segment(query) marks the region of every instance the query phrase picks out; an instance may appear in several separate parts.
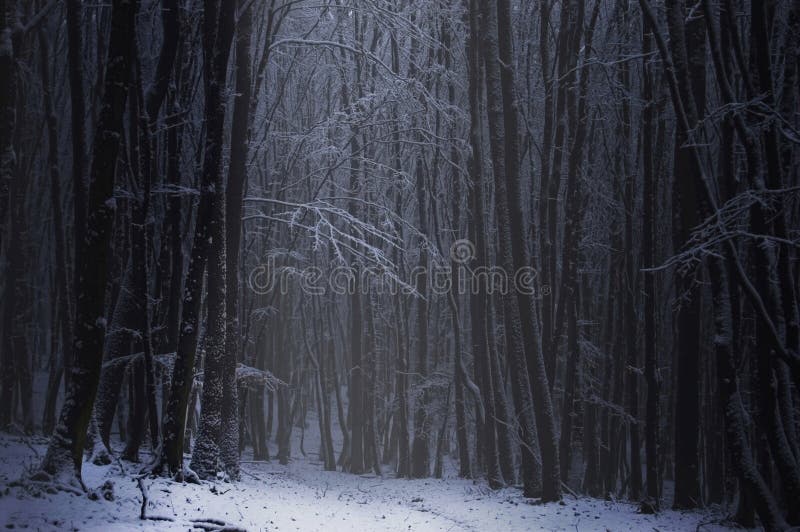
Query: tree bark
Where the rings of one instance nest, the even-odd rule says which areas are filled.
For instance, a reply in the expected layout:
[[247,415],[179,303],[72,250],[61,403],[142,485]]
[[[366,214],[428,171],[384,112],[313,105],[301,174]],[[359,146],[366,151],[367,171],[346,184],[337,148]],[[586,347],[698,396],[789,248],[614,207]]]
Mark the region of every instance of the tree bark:
[[[498,54],[494,60],[499,61],[499,68],[505,135],[505,181],[503,188],[495,188],[499,197],[505,188],[508,213],[510,248],[512,263],[504,265],[507,272],[522,272],[532,264],[525,246],[525,222],[522,209],[522,191],[519,164],[518,104],[515,96],[511,14],[509,0],[497,0]],[[562,492],[558,443],[559,435],[556,426],[548,378],[546,372],[538,323],[534,311],[534,295],[517,287],[516,291],[524,351],[530,385],[533,389],[533,407],[541,451],[542,471],[542,502],[560,501]],[[495,181],[503,173],[495,172]],[[506,225],[499,217],[498,222],[502,225]]]
[[[677,285],[678,294],[682,297],[677,318],[678,341],[675,438],[675,475],[675,495],[673,506],[677,509],[695,508],[701,505],[698,427],[700,422],[699,371],[700,353],[701,293],[696,287],[696,280],[684,276]],[[704,106],[705,94],[705,35],[702,16],[697,16],[685,24],[686,8],[683,0],[670,0],[667,4],[667,15],[673,63],[679,71],[686,71],[688,78],[679,78],[679,89],[690,116],[699,118]],[[681,249],[688,240],[692,230],[699,222],[700,201],[695,192],[695,184],[701,177],[691,150],[684,145],[688,142],[688,136],[677,127],[675,143],[676,148],[673,184],[673,204],[676,208],[674,219],[674,249]]]
[[[212,220],[214,216],[224,216],[224,205],[217,205],[218,201],[224,201],[224,196],[218,198],[216,194],[221,185],[223,136],[225,111],[222,97],[227,70],[228,54],[232,38],[233,10],[219,8],[219,3],[211,0],[204,3],[203,36],[205,103],[208,120],[206,126],[205,149],[202,174],[201,193],[188,271],[184,288],[180,331],[167,407],[162,426],[163,442],[163,460],[169,473],[182,479],[184,439],[188,401],[194,378],[193,371],[198,340],[199,319],[203,279],[211,241],[216,240],[217,255],[225,252],[221,242],[212,235]],[[225,223],[223,217],[213,228],[217,229]],[[214,437],[212,429],[208,437]],[[224,340],[219,349],[224,349]]]
[[[505,123],[505,113],[502,83],[500,69],[499,31],[497,10],[491,2],[484,2],[482,8],[484,41],[483,46],[487,93],[487,106],[491,154],[496,195],[495,202],[499,241],[498,260],[507,273],[515,270],[513,245],[518,241],[513,238],[510,203],[519,200],[508,189],[511,180],[508,176],[507,160],[517,154],[506,154],[507,145],[503,141],[509,130]],[[506,345],[514,376],[512,382],[517,407],[522,441],[524,494],[528,497],[542,496],[542,458],[533,452],[539,448],[536,421],[533,416],[533,399],[531,394],[521,312],[516,294],[507,292],[501,296],[504,312]]]
[[252,80],[251,71],[251,54],[252,8],[247,6],[246,10],[239,15],[235,45],[236,57],[236,98],[234,102],[231,144],[231,159],[226,200],[226,220],[227,266],[226,308],[227,318],[222,417],[224,425],[221,446],[222,461],[229,477],[239,479],[239,447],[238,406],[238,399],[236,379],[236,364],[240,356],[241,334],[239,303],[240,294],[239,282],[242,205],[247,176],[246,164],[248,155]]
[[[658,358],[656,332],[656,274],[652,272],[644,273],[644,326],[645,378],[647,385],[645,424],[646,498],[652,511],[659,511],[660,505],[658,460],[659,424],[659,401],[660,381],[658,371]],[[642,225],[643,243],[643,266],[648,267],[655,265],[656,253],[654,234],[655,230],[655,210],[657,198],[657,188],[653,157],[654,104],[653,83],[649,56],[652,50],[652,42],[651,30],[645,21],[642,31],[643,76],[642,85],[642,97],[647,103],[642,112],[643,129],[642,133],[643,213]]]
[[[79,263],[86,223],[87,195],[85,169],[87,155],[86,144],[86,102],[84,92],[83,39],[81,26],[82,22],[82,0],[66,0],[66,11],[68,42],[68,61],[71,111],[72,166],[73,200],[74,215],[73,220],[73,233],[75,245],[75,264]],[[74,282],[77,286],[79,273],[77,269],[73,273],[75,277]],[[66,372],[65,379],[69,379],[69,372]]]
[[[222,414],[225,373],[227,316],[226,311],[227,262],[226,255],[226,190],[223,173],[222,149],[224,137],[226,103],[224,98],[227,82],[228,60],[235,24],[235,11],[218,0],[205,0],[203,28],[205,111],[208,123],[206,127],[206,157],[203,170],[210,172],[209,187],[202,193],[209,196],[210,205],[207,231],[209,240],[207,264],[207,300],[208,310],[201,410],[198,434],[192,454],[191,469],[202,479],[216,478],[223,426]],[[229,412],[235,416],[238,409],[234,409]]]
[[122,132],[124,111],[130,80],[130,67],[134,46],[135,22],[138,5],[138,0],[113,0],[107,66],[104,78],[104,90],[94,143],[90,177],[88,221],[86,234],[82,238],[84,252],[76,266],[78,280],[76,292],[77,304],[74,344],[75,360],[70,369],[69,386],[56,428],[40,468],[46,475],[58,478],[63,477],[67,483],[82,485],[81,470],[83,448],[101,370],[103,341],[106,330],[106,323],[104,307],[109,256],[108,250],[115,207],[113,196],[117,160]]
[[[0,76],[4,80],[0,92],[0,125],[4,133],[0,142],[0,245],[5,237],[9,206],[17,172],[17,156],[14,143],[17,118],[16,100],[17,92],[17,79],[13,32],[17,24],[17,1],[5,0],[0,8]],[[15,283],[13,277],[16,270],[12,265],[13,255],[7,253],[7,264],[2,266],[5,270],[4,291],[6,301],[4,301],[2,323],[4,334],[0,348],[1,359],[5,370],[0,381],[2,385],[0,416],[0,427],[8,427],[12,421],[14,411],[15,365],[13,349],[11,342],[11,329],[14,311],[12,302],[15,298],[9,290],[15,291]],[[10,244],[5,244],[10,251],[15,251]],[[13,219],[10,233],[14,232]]]

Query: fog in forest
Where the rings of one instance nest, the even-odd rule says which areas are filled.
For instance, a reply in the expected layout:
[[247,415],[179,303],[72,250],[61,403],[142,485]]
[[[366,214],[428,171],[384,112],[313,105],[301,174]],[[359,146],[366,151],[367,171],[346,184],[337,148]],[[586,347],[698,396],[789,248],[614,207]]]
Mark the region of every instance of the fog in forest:
[[42,530],[722,530],[742,528],[782,531],[800,527],[800,4],[790,0],[0,0],[0,527]]

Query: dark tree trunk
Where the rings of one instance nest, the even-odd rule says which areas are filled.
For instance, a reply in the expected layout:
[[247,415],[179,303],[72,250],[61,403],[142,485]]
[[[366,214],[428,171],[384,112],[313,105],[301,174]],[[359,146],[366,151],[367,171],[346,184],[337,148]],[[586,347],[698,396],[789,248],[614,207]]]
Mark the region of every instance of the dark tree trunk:
[[[695,280],[689,276],[681,278],[676,288],[681,300],[676,320],[678,337],[675,436],[675,496],[673,506],[677,508],[694,508],[702,505],[700,485],[698,425],[700,421],[699,373],[700,355],[701,292],[697,290]],[[686,8],[683,0],[671,0],[667,4],[667,18],[672,46],[672,60],[676,67],[687,73],[686,82],[678,81],[683,102],[694,102],[688,106],[690,116],[700,117],[705,97],[705,36],[703,19],[698,15],[685,24]],[[678,128],[676,132],[673,186],[674,224],[674,247],[679,250],[683,248],[692,230],[700,222],[698,198],[695,192],[695,184],[701,177],[691,148],[686,147],[688,136]]]
[[[33,420],[31,416],[31,396],[28,392],[31,388],[31,359],[28,352],[25,327],[25,319],[28,312],[26,308],[28,298],[25,286],[27,256],[29,252],[26,246],[28,231],[24,208],[26,191],[30,182],[18,171],[10,186],[10,196],[11,202],[8,227],[10,235],[7,245],[3,284],[2,326],[3,336],[0,346],[4,370],[2,377],[3,388],[0,397],[3,403],[0,413],[0,427],[7,428],[16,422],[27,434],[33,431]],[[21,407],[22,419],[17,418],[17,404]]]
[[[641,466],[639,420],[639,374],[637,370],[640,366],[637,342],[639,324],[638,320],[637,295],[639,291],[636,244],[634,240],[634,219],[637,210],[636,179],[629,156],[622,155],[622,167],[624,184],[623,201],[625,216],[624,228],[625,274],[623,285],[624,310],[622,316],[623,322],[624,348],[627,355],[626,381],[626,410],[631,417],[628,426],[630,464],[629,487],[629,496],[631,500],[639,500],[641,493]],[[630,99],[624,98],[622,104],[622,116],[623,142],[628,146],[633,144],[632,136],[633,126]],[[624,0],[620,18],[624,35],[623,50],[628,51],[631,39],[628,34],[629,30],[628,1]],[[619,68],[620,83],[626,92],[631,92],[630,64],[624,61]]]
[[[107,465],[111,463],[112,450],[110,436],[126,369],[144,348],[142,340],[145,327],[144,313],[147,302],[139,281],[145,274],[148,251],[146,247],[144,197],[134,198],[129,225],[130,243],[127,263],[124,268],[118,296],[113,308],[110,330],[105,340],[104,361],[94,406],[94,418],[101,445],[94,446],[91,461],[97,465]],[[142,138],[139,102],[134,90],[128,100],[129,110],[128,158],[132,174],[141,188],[144,184],[145,173],[149,172],[143,160],[142,153],[146,148],[140,142]],[[134,424],[144,421],[143,412],[139,411],[137,403],[131,405],[135,419]],[[130,371],[129,378],[144,377],[143,371]],[[135,446],[137,454],[140,439],[138,434],[132,437],[139,439]],[[144,396],[134,393],[137,401]],[[136,390],[140,383],[131,383]],[[125,455],[130,458],[130,452],[126,451]]]
[[0,346],[0,359],[5,370],[0,378],[2,389],[0,393],[0,427],[6,428],[12,423],[14,414],[15,362],[11,338],[15,311],[14,307],[16,287],[14,260],[19,256],[18,243],[13,242],[15,230],[14,216],[8,217],[10,203],[16,183],[19,179],[17,172],[18,163],[15,148],[15,132],[17,120],[17,72],[13,32],[18,24],[17,1],[5,0],[0,8],[0,75],[3,81],[0,91],[0,126],[4,132],[0,145],[0,244],[5,237],[7,220],[10,222],[11,243],[6,243],[8,261],[4,266],[4,301],[2,307],[2,323],[3,337]]
[[[4,0],[0,6],[0,76],[3,80],[0,97],[0,125],[4,133],[0,142],[0,244],[2,244],[6,233],[6,222],[10,202],[11,188],[16,175],[17,163],[17,157],[14,144],[14,134],[17,120],[16,105],[17,85],[16,62],[13,38],[13,33],[18,23],[17,0]],[[4,426],[9,422],[6,412],[10,406],[9,395],[11,391],[8,380],[10,377],[4,375],[2,400],[4,406],[1,412],[0,425]],[[12,366],[3,358],[4,364],[7,368]],[[3,348],[4,358],[8,352]]]
[[109,256],[108,252],[115,207],[113,197],[117,158],[123,126],[122,119],[129,87],[138,0],[113,0],[107,67],[104,78],[104,90],[94,143],[90,177],[87,227],[91,229],[80,239],[84,252],[76,266],[78,281],[76,290],[77,304],[74,345],[75,358],[70,370],[69,385],[58,423],[41,466],[44,473],[82,484],[81,475],[82,453],[101,370],[103,345],[106,329],[104,308]]
[[[644,274],[644,328],[645,376],[647,388],[645,423],[646,499],[652,511],[658,511],[660,506],[658,466],[659,418],[659,399],[660,381],[658,373],[658,358],[656,332],[656,273],[650,272]],[[651,267],[656,264],[655,231],[655,210],[657,198],[657,188],[655,172],[653,165],[653,135],[655,110],[653,104],[647,104],[642,112],[643,129],[642,134],[643,212],[642,226],[643,242],[643,267]],[[647,103],[654,100],[652,76],[649,55],[652,50],[652,42],[651,29],[644,22],[642,34],[643,73],[642,88],[642,96]]]
[[121,455],[122,459],[132,462],[139,462],[139,450],[145,433],[147,410],[145,376],[143,359],[137,359],[136,361],[128,365],[129,399],[129,410],[125,438],[125,447]]
[[[469,162],[470,179],[468,196],[470,234],[475,247],[475,260],[470,262],[469,267],[475,270],[486,267],[485,204],[483,193],[484,182],[483,141],[481,133],[483,126],[481,103],[483,96],[483,72],[481,56],[480,20],[476,0],[469,0],[469,21],[470,31],[467,43],[467,55],[469,59],[470,145],[472,150]],[[470,293],[470,315],[472,352],[486,415],[479,436],[480,446],[479,451],[484,465],[489,486],[495,490],[505,485],[497,449],[495,395],[490,357],[495,355],[488,341],[487,326],[489,295],[484,291],[471,288]]]
[[[512,20],[509,0],[497,0],[498,54],[502,100],[505,134],[505,187],[508,215],[512,264],[505,264],[507,272],[513,271],[518,273],[530,267],[531,261],[525,245],[526,226],[522,208],[522,190],[519,163],[519,151],[518,104],[516,100],[514,84],[514,59],[512,41]],[[523,344],[530,385],[533,389],[533,407],[541,451],[542,475],[542,501],[547,502],[561,500],[561,485],[558,435],[539,333],[538,321],[534,314],[534,295],[526,290],[516,289]],[[496,187],[498,197],[503,189]],[[506,223],[498,220],[502,226]]]
[[[75,264],[79,264],[84,233],[86,225],[87,207],[86,203],[87,199],[85,167],[87,154],[86,145],[86,103],[84,91],[82,17],[82,0],[66,0],[66,9],[67,30],[68,38],[68,56],[71,114],[72,164],[73,202],[74,209],[73,226],[75,247],[74,256]],[[79,274],[76,268],[74,281],[77,286]],[[66,372],[65,379],[69,379],[69,372]]]
[[[498,41],[499,35],[498,12],[490,2],[482,4],[481,12],[485,22],[483,47],[486,78],[488,120],[494,181],[496,193],[495,204],[499,241],[498,260],[506,272],[515,271],[514,242],[521,242],[512,235],[512,223],[513,203],[520,199],[508,189],[513,180],[508,177],[508,160],[517,157],[517,153],[507,154],[506,137],[510,129],[505,122],[504,94],[500,64],[501,58]],[[506,293],[501,296],[504,311],[506,344],[513,375],[512,383],[521,433],[522,442],[524,494],[528,497],[542,496],[542,457],[533,453],[538,449],[538,438],[536,422],[533,415],[533,399],[531,394],[525,343],[519,298],[513,293]],[[525,321],[524,326],[532,324]],[[560,476],[558,480],[560,491]]]
[[247,179],[246,163],[248,155],[251,97],[251,52],[252,8],[248,6],[246,10],[239,15],[236,38],[236,98],[234,103],[231,144],[231,162],[229,172],[226,211],[227,274],[226,305],[227,320],[223,391],[223,433],[221,439],[221,456],[227,475],[235,480],[239,478],[238,403],[236,377],[236,369],[241,343],[241,329],[239,313],[239,262],[242,219],[242,205],[244,189]]
[[[417,299],[416,322],[417,337],[416,354],[416,372],[421,378],[419,395],[414,414],[414,434],[411,452],[411,475],[415,478],[424,478],[430,475],[429,436],[431,425],[428,409],[430,400],[427,380],[428,372],[428,279],[427,275],[428,261],[425,241],[419,243],[419,257],[417,266],[418,274],[415,288],[418,293]],[[427,230],[428,225],[425,178],[422,160],[417,160],[416,167],[417,207],[420,227],[424,234]]]
[[[558,304],[556,310],[555,333],[556,345],[563,333],[566,333],[566,366],[564,404],[562,410],[562,424],[559,451],[561,462],[561,477],[563,482],[568,482],[572,456],[572,441],[574,422],[581,419],[583,381],[583,365],[580,349],[578,324],[580,279],[579,273],[580,245],[583,235],[583,206],[582,167],[584,146],[587,136],[592,137],[594,128],[588,124],[588,113],[587,96],[589,76],[588,62],[591,57],[594,30],[599,14],[600,4],[596,2],[586,31],[583,63],[580,70],[580,80],[578,86],[570,91],[567,100],[567,111],[570,126],[569,139],[570,150],[567,167],[566,214],[564,229],[561,288],[558,292]],[[576,31],[573,44],[574,54],[578,53],[581,33]],[[581,11],[579,22],[584,18]]]
[[61,356],[54,350],[51,356],[49,378],[42,422],[42,432],[49,436],[52,432],[55,424],[56,404],[59,389],[67,362],[71,357],[73,325],[71,317],[68,261],[64,230],[65,220],[62,208],[61,185],[61,175],[58,160],[58,128],[54,103],[54,88],[50,79],[50,59],[51,51],[47,43],[47,34],[41,27],[39,31],[40,55],[40,62],[48,136],[48,159],[50,178],[56,265],[55,266],[57,310],[58,321],[53,323],[53,334],[56,338],[60,337],[60,343],[56,344],[60,347]]
[[[542,146],[540,158],[540,186],[538,192],[538,211],[531,216],[538,216],[539,221],[538,250],[542,268],[544,283],[550,282],[549,258],[552,253],[552,244],[549,239],[550,233],[542,229],[548,227],[549,213],[556,200],[550,202],[550,195],[555,185],[551,185],[551,154],[554,140],[553,135],[553,81],[551,77],[551,71],[549,47],[550,41],[550,18],[552,7],[552,0],[541,0],[540,8],[539,48],[543,88],[543,115]],[[541,306],[542,332],[542,341],[548,381],[552,385],[555,379],[556,350],[549,348],[552,325],[552,301],[544,301]],[[564,60],[566,53],[559,53],[558,58]],[[562,79],[563,72],[559,70],[558,79]],[[559,45],[559,52],[563,49]]]
[[[223,426],[222,412],[226,361],[226,330],[227,323],[226,300],[227,267],[226,252],[226,191],[223,172],[222,148],[224,141],[225,113],[226,109],[225,98],[229,54],[234,31],[234,10],[222,4],[219,0],[205,0],[203,28],[205,114],[208,123],[206,127],[206,161],[211,167],[205,170],[210,172],[209,189],[202,192],[210,196],[210,205],[208,225],[209,244],[207,262],[207,301],[208,309],[201,409],[198,433],[192,455],[191,468],[201,478],[216,478]],[[235,416],[238,409],[234,408],[229,414]],[[235,372],[235,354],[231,371]],[[230,396],[233,406],[236,401]],[[209,153],[213,153],[213,158],[209,159]]]
[[[212,241],[216,247],[217,268],[224,269],[224,244],[219,240],[224,238],[224,196],[222,192],[222,156],[225,110],[223,96],[229,51],[233,32],[233,10],[221,9],[218,2],[209,0],[204,3],[203,35],[205,103],[207,120],[200,200],[188,272],[184,289],[180,332],[167,407],[163,422],[163,460],[169,473],[182,477],[182,464],[184,445],[184,433],[189,395],[192,388],[195,353],[197,345],[203,277]],[[215,357],[221,357],[224,350],[224,329],[210,342],[218,342]],[[207,451],[212,452],[219,434],[214,434],[215,428],[209,427]],[[224,284],[220,302],[223,308],[214,310],[224,319]],[[211,234],[215,228],[222,236]],[[215,215],[218,219],[212,225]]]
[[719,265],[711,274],[717,281],[712,284],[715,312],[715,348],[722,408],[725,415],[725,425],[727,448],[733,468],[740,480],[741,485],[748,499],[752,501],[761,520],[761,524],[769,531],[786,530],[788,527],[777,504],[768,487],[759,473],[753,459],[747,439],[745,426],[746,422],[737,381],[730,341],[732,337],[730,317],[731,308],[728,287],[727,271],[719,260],[714,262]]

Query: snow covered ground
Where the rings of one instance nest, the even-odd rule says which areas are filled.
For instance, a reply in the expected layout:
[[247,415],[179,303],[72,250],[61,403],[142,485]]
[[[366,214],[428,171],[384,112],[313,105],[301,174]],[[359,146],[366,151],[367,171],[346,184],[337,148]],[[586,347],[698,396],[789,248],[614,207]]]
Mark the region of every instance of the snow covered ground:
[[[114,484],[115,499],[94,501],[68,493],[46,494],[37,498],[19,488],[8,488],[7,484],[38,463],[37,455],[44,452],[45,440],[25,441],[17,437],[0,434],[0,527],[10,529],[53,530],[190,530],[198,519],[216,519],[250,531],[428,531],[577,531],[657,530],[662,532],[696,530],[699,524],[719,518],[712,513],[666,511],[656,516],[640,515],[634,505],[567,496],[563,504],[536,505],[525,500],[515,488],[492,492],[484,482],[449,478],[442,480],[408,480],[323,471],[314,454],[298,457],[287,466],[271,463],[243,462],[241,483],[176,484],[162,479],[147,479],[146,486],[151,500],[146,510],[148,516],[170,517],[172,521],[144,521],[140,520],[141,494],[133,475],[138,467],[125,463],[102,467],[84,465],[84,479],[89,487],[98,487],[109,478]],[[722,530],[718,525],[702,525],[701,530]]]

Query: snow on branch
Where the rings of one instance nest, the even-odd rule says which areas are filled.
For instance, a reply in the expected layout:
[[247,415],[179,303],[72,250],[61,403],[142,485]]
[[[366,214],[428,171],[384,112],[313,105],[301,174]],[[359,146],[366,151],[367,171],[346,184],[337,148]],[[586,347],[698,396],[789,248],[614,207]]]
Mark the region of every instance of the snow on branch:
[[[104,362],[102,367],[104,370],[111,369],[116,369],[120,367],[126,367],[129,365],[137,362],[144,357],[144,352],[137,352],[115,358]],[[169,373],[171,373],[176,356],[175,352],[163,354],[153,356],[153,361],[164,369]]]
[[346,44],[334,41],[290,38],[285,38],[273,42],[269,47],[269,51],[282,46],[316,46],[328,48],[337,48],[343,50],[348,51],[357,56],[362,56],[368,58],[387,72],[393,77],[399,79],[403,79],[398,75],[387,65],[379,58],[372,53],[366,50],[353,47]]
[[[285,224],[294,229],[298,228],[307,231],[313,240],[313,250],[320,249],[325,242],[330,245],[335,257],[340,263],[348,264],[348,256],[375,266],[382,271],[386,278],[412,293],[416,293],[416,289],[399,277],[397,265],[378,244],[382,243],[390,249],[403,250],[401,237],[365,221],[332,203],[333,199],[320,199],[305,203],[298,203],[260,197],[246,197],[245,203],[268,203],[287,208],[287,211],[270,215],[260,213],[243,216],[243,220],[263,219]],[[346,198],[372,208],[381,210],[390,221],[409,227],[415,233],[419,232],[407,222],[381,205],[359,199]],[[434,259],[439,256],[435,246],[420,234]],[[304,223],[307,214],[311,214],[315,221]]]
[[789,188],[759,191],[748,190],[736,195],[723,205],[711,216],[706,219],[694,229],[683,251],[671,257],[659,266],[641,270],[649,272],[659,271],[676,266],[682,274],[691,269],[707,256],[718,255],[719,245],[729,240],[739,238],[751,239],[763,245],[783,245],[800,248],[800,238],[781,238],[774,235],[753,233],[747,229],[750,209],[758,203],[776,214],[781,205],[785,204],[787,197],[794,195],[800,197],[800,187]]
[[236,369],[236,375],[237,383],[252,389],[266,388],[266,390],[271,392],[275,391],[280,387],[288,386],[288,384],[274,375],[269,371],[256,368],[239,363]]

